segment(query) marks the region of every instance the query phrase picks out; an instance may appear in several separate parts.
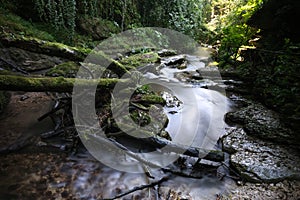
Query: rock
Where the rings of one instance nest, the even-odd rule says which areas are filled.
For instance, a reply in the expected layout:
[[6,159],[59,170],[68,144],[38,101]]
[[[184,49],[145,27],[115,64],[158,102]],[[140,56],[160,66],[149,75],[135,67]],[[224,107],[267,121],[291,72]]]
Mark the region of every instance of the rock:
[[182,70],[187,68],[188,63],[189,62],[185,61],[183,63],[178,66],[177,65],[177,69]]
[[86,34],[90,35],[96,40],[102,40],[107,38],[111,36],[112,34],[120,32],[120,29],[111,21],[99,18],[79,18],[77,22],[78,26],[77,26],[80,31]]
[[162,49],[164,50],[161,50],[157,52],[160,57],[164,57],[173,56],[177,55],[177,52],[174,50],[166,49]]
[[[48,69],[55,66],[56,65],[62,63],[64,60],[60,58],[54,56],[50,56],[42,54],[35,53],[23,50],[18,48],[12,47],[8,48],[0,48],[0,58],[8,62],[25,71],[30,72],[41,70]],[[11,68],[11,65],[6,67]]]
[[162,64],[167,65],[165,66],[170,66],[176,68],[178,66],[183,64],[186,60],[186,56],[184,55],[177,55],[179,56],[175,56],[162,59]]
[[55,77],[61,76],[69,78],[75,78],[79,69],[79,64],[72,61],[70,61],[58,65],[54,67],[48,71],[46,72],[46,76],[50,76]]
[[240,108],[249,106],[251,103],[252,102],[248,100],[239,95],[233,94],[232,93],[229,97],[229,98],[233,103],[234,101],[234,105],[236,108]]
[[252,182],[276,182],[287,179],[300,179],[300,157],[296,149],[295,149],[290,146],[288,147],[259,140],[251,136],[247,135],[245,131],[241,128],[231,128],[227,130],[228,135],[223,138],[223,150],[232,154],[230,157],[231,164],[245,180]]
[[237,111],[228,113],[226,115],[226,121],[230,123],[231,122],[243,125],[246,132],[250,135],[256,136],[262,139],[267,140],[271,140],[278,143],[292,144],[297,145],[297,140],[293,140],[293,132],[288,128],[284,126],[281,122],[278,114],[273,111],[268,109],[261,104],[252,102],[249,106],[242,108]]
[[41,40],[37,38],[27,37],[14,34],[4,34],[0,36],[0,42],[1,42],[3,46],[10,47],[14,47],[25,50],[31,52],[40,54],[44,54],[49,56],[53,56],[63,58],[70,60],[72,60],[81,61],[85,59],[87,55],[91,51],[90,49],[78,48],[73,47],[65,45],[61,43],[51,42],[43,40]]
[[127,66],[133,67],[136,68],[144,66],[148,66],[150,69],[151,67],[152,66],[148,64],[158,63],[160,62],[160,58],[157,53],[151,52],[147,52],[149,53],[142,53],[134,54],[128,57],[126,57],[119,61],[122,65]]
[[244,199],[248,196],[248,199],[270,199],[274,200],[289,199],[298,199],[298,198],[300,194],[300,181],[284,181],[276,184],[269,184],[265,183],[261,184],[247,183],[245,185],[238,187],[231,191],[229,195],[227,196],[231,198],[226,198],[226,196],[222,196],[222,199],[226,200],[237,199]]

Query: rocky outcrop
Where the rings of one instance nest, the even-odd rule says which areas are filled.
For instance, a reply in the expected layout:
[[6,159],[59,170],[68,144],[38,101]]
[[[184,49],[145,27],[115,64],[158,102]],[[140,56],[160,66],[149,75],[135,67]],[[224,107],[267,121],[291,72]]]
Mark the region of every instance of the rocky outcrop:
[[82,32],[85,34],[90,35],[96,40],[102,40],[107,38],[111,36],[112,34],[120,32],[119,27],[116,26],[113,22],[99,18],[79,18],[77,22],[77,28]]
[[280,120],[279,115],[273,111],[268,109],[261,104],[257,103],[249,102],[249,105],[234,112],[226,113],[226,122],[233,123],[242,125],[247,133],[248,134],[264,140],[271,141],[278,143],[285,144],[292,144],[297,145],[297,140],[293,137],[294,133],[288,128],[284,126]]
[[227,128],[225,136],[222,138],[223,150],[230,154],[230,164],[240,175],[244,181],[267,183],[276,183],[281,181],[290,179],[291,180],[300,179],[300,163],[299,148],[295,139],[295,134],[281,122],[277,113],[268,109],[261,104],[245,99],[236,97],[232,99],[239,107],[237,110],[226,114],[227,123],[238,126],[236,127]]
[[28,72],[32,72],[51,68],[55,66],[64,62],[64,59],[58,57],[35,53],[18,48],[12,47],[8,47],[10,48],[0,48],[0,58],[3,63],[2,68],[4,65],[7,69],[14,70],[16,70],[11,68],[18,68],[24,71]]
[[11,35],[6,34],[2,34],[0,37],[0,43],[6,47],[14,47],[18,48],[35,53],[44,54],[48,55],[49,56],[54,56],[67,59],[70,60],[80,61],[84,60],[87,55],[90,51],[88,50],[72,47],[59,43],[46,41],[35,38],[20,36],[11,34]]
[[291,147],[281,145],[259,140],[257,138],[247,135],[245,131],[241,128],[230,128],[227,131],[227,135],[223,139],[223,150],[231,153],[230,160],[231,164],[238,172],[244,180],[252,182],[277,182],[288,179],[300,179],[300,165],[299,163],[300,157],[297,150]]

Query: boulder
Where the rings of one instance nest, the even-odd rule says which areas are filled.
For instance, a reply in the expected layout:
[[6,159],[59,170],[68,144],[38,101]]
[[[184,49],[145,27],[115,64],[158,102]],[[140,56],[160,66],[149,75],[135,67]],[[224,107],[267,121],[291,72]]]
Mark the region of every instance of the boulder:
[[77,22],[77,27],[79,30],[80,31],[85,34],[90,35],[96,40],[101,40],[105,39],[109,37],[113,34],[120,32],[120,28],[115,24],[111,21],[99,18],[79,18]]
[[300,179],[300,157],[298,153],[297,149],[269,142],[263,141],[248,135],[246,133],[242,128],[234,128],[236,127],[227,129],[227,135],[223,139],[223,150],[227,152],[231,153],[230,160],[231,164],[234,168],[241,176],[244,180],[252,182],[277,182],[288,179]]
[[[64,62],[64,59],[53,56],[49,56],[44,54],[35,53],[17,48],[13,47],[8,47],[10,48],[0,48],[0,59],[5,61],[4,65],[9,69],[10,69],[10,71],[13,64],[16,69],[16,67],[24,71],[29,72],[37,71],[51,68],[60,63]],[[10,66],[6,66],[9,62]]]
[[236,111],[232,112],[226,114],[226,122],[240,124],[244,127],[244,130],[249,134],[264,140],[272,140],[273,142],[297,145],[297,140],[295,140],[293,131],[283,125],[283,124],[280,120],[279,115],[275,112],[266,108],[262,104],[258,103],[254,103],[252,102],[246,107],[240,109]]

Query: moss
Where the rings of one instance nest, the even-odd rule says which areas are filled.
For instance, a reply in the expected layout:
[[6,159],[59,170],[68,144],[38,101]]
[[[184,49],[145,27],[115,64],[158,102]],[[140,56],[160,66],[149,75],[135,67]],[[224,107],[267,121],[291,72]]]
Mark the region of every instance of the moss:
[[64,92],[68,92],[73,91],[74,83],[76,79],[76,87],[86,87],[91,86],[98,85],[100,89],[112,89],[117,82],[125,84],[129,81],[125,79],[120,80],[118,79],[106,79],[92,80],[78,79],[59,77],[50,78],[38,77],[40,78],[30,77],[15,76],[7,75],[0,75],[0,90],[19,91],[42,92],[47,91]]
[[142,66],[143,64],[156,63],[160,61],[160,58],[158,54],[153,52],[148,52],[150,53],[142,53],[133,55],[125,58],[120,61],[120,63],[126,66],[131,66],[136,68]]
[[15,75],[15,73],[11,71],[5,70],[0,70],[0,75]]
[[93,51],[89,54],[88,59],[89,61],[93,62],[93,64],[101,65],[107,67],[108,67],[108,69],[112,71],[118,75],[120,78],[124,73],[128,73],[130,74],[128,70],[132,69],[132,67],[130,66],[125,66],[121,63],[113,59],[108,55],[102,51]]
[[46,76],[58,77],[59,76],[67,77],[72,78],[76,77],[76,74],[79,69],[79,64],[75,63],[75,62],[70,61],[58,65],[51,69],[46,73]]
[[18,34],[21,35],[34,37],[39,38],[43,40],[54,41],[55,39],[52,35],[44,31],[40,30],[35,26],[31,23],[14,14],[10,13],[9,11],[2,8],[0,8],[0,25],[2,28],[2,32]]
[[80,61],[84,60],[87,55],[91,52],[91,50],[87,48],[78,48],[69,46],[61,43],[45,41],[35,37],[28,37],[23,35],[7,33],[2,33],[1,35],[1,39],[4,45],[11,46],[12,46],[33,52],[39,53],[43,53],[49,55],[66,58],[70,60],[80,60]]
[[151,90],[151,86],[149,84],[145,84],[147,85],[144,85],[140,87],[139,87],[135,90],[135,94],[152,94],[153,96],[154,92]]
[[143,95],[141,98],[141,102],[143,102],[149,104],[159,104],[163,105],[167,102],[160,96],[156,95]]
[[137,125],[141,125],[139,126],[143,127],[147,125],[151,122],[151,118],[147,113],[142,111],[135,110],[130,113],[131,120],[132,119]]

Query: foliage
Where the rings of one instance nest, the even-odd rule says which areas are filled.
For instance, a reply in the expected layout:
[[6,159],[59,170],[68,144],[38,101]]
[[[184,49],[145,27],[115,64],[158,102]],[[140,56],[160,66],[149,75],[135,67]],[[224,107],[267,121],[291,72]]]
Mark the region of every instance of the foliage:
[[247,25],[247,22],[252,15],[262,6],[264,0],[249,0],[247,1],[243,0],[233,0],[229,1],[213,1],[212,19],[208,24],[209,29],[218,33],[221,45],[219,49],[219,55],[218,59],[223,61],[223,63],[230,62],[230,60],[235,60],[238,56],[238,49],[243,45],[248,45],[248,41],[260,30],[258,30]]
[[47,31],[53,32],[57,39],[60,41],[70,44],[76,43],[77,36],[75,31],[76,31],[78,20],[82,21],[86,19],[97,19],[114,24],[114,26],[118,26],[118,29],[124,30],[136,25],[140,26],[139,21],[139,15],[136,8],[137,2],[133,1],[125,0],[120,1],[118,0],[107,0],[105,1],[95,0],[34,0],[34,6],[36,10],[41,21],[46,23],[50,25],[52,30]]
[[238,52],[239,48],[243,45],[247,45],[249,43],[248,42],[257,31],[255,28],[250,27],[244,23],[241,24],[231,25],[223,29],[222,31],[221,48],[220,46],[219,51],[220,59],[224,62],[230,62],[230,60],[236,60],[238,56]]
[[77,5],[78,15],[83,15],[86,17],[99,17],[103,19],[109,20],[113,22],[121,28],[121,30],[125,30],[129,27],[135,24],[139,24],[139,15],[137,9],[137,2],[139,1],[131,0],[106,0],[102,1],[98,0],[77,0]]
[[[137,39],[137,41],[142,41],[143,43],[143,45],[141,46],[148,47],[163,48],[167,48],[169,43],[170,42],[168,37],[162,33],[161,33],[159,29],[157,30],[150,28],[138,28],[132,30],[133,35],[134,39],[132,40]],[[140,45],[142,44],[138,44],[136,45]]]
[[[219,33],[220,46],[218,54],[219,63],[221,67],[228,66],[236,66],[241,75],[247,80],[250,80],[250,83],[253,88],[252,92],[256,98],[269,107],[274,109],[282,114],[291,127],[299,127],[300,111],[300,100],[299,95],[300,91],[299,87],[300,79],[298,73],[300,69],[299,51],[300,47],[298,43],[292,43],[290,39],[286,39],[284,46],[277,37],[273,37],[270,33],[263,35],[262,39],[258,41],[257,47],[253,46],[249,47],[249,40],[254,38],[260,38],[260,29],[255,29],[247,25],[247,22],[255,12],[263,6],[266,1],[262,0],[251,0],[247,1],[235,0],[231,1],[227,1],[230,6],[226,6],[223,1],[213,1],[212,19],[208,26],[212,31]],[[242,55],[244,58],[243,62],[236,62],[240,52],[241,46],[248,51],[243,50]],[[285,15],[275,15],[282,21],[281,17]],[[265,19],[257,19],[269,23]],[[274,29],[274,34],[280,30]],[[282,12],[281,7],[277,8]],[[273,44],[278,42],[280,45]],[[274,46],[277,47],[275,52]]]
[[50,41],[54,41],[55,39],[52,35],[45,31],[40,30],[32,23],[23,19],[17,15],[13,14],[8,11],[4,9],[0,8],[0,25],[2,28],[2,33],[15,33],[21,35],[27,36],[41,38],[39,39]]
[[193,0],[189,1],[181,0],[174,0],[175,5],[172,9],[171,13],[169,13],[170,17],[169,24],[170,22],[170,26],[176,30],[194,37],[197,36],[197,33],[201,27],[203,22],[202,16],[203,8],[203,1],[201,0]]
[[81,35],[75,32],[71,42],[70,40],[68,31],[57,31],[50,26],[50,28],[47,24],[43,23],[28,21],[4,8],[0,8],[0,24],[1,28],[0,32],[5,35],[10,34],[16,37],[21,36],[35,38],[42,40],[54,42],[60,42],[76,46],[83,49],[93,49],[98,43],[97,41],[93,41],[92,38],[87,35]]
[[299,90],[300,78],[299,73],[300,67],[300,61],[298,52],[300,48],[300,44],[294,44],[286,40],[286,45],[279,51],[274,51],[268,50],[264,51],[254,50],[250,57],[254,60],[248,60],[238,67],[243,77],[251,77],[251,84],[253,84],[254,92],[256,97],[270,107],[278,111],[282,114],[287,115],[287,119],[299,119],[300,115],[300,95],[299,97],[300,89]]
[[199,36],[199,29],[203,29],[204,25],[204,20],[206,19],[207,11],[204,9],[209,8],[209,2],[206,0],[192,0],[188,1],[182,0],[155,0],[151,1],[143,0],[139,2],[139,12],[141,16],[141,21],[144,26],[156,26],[173,29],[196,38]]
[[67,32],[69,40],[70,39],[71,40],[73,35],[75,31],[76,23],[75,25],[76,15],[76,1],[74,0],[63,0],[59,1],[53,0],[34,0],[35,6],[41,20],[46,22],[50,24],[55,30],[62,32]]

